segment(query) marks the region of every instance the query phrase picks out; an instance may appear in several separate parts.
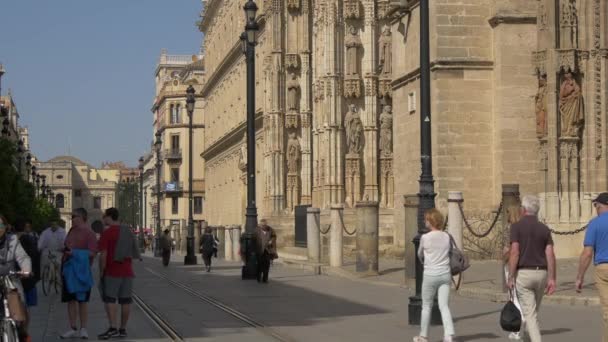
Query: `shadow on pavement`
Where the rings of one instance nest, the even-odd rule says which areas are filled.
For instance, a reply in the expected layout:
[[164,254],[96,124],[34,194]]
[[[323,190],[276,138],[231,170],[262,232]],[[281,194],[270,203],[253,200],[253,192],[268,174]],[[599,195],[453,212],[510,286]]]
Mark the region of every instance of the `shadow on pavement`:
[[499,310],[495,310],[479,313],[463,316],[458,317],[454,317],[454,322],[458,322],[464,320],[472,319],[485,316],[490,315],[501,312],[502,309],[497,309]]
[[552,335],[559,334],[572,331],[572,329],[566,328],[555,328],[557,329],[545,330],[541,330],[541,335]]
[[464,342],[467,341],[484,341],[487,339],[496,339],[502,337],[492,333],[477,333],[479,334],[475,334],[463,336],[458,336],[456,340]]

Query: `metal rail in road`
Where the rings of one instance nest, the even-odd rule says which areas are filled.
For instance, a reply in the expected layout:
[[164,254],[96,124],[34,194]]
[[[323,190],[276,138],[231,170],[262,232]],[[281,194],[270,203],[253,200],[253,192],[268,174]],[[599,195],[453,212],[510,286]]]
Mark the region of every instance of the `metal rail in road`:
[[170,323],[160,316],[135,293],[133,293],[133,298],[135,303],[150,320],[169,338],[173,341],[178,342],[183,342],[184,340],[177,330],[170,325]]

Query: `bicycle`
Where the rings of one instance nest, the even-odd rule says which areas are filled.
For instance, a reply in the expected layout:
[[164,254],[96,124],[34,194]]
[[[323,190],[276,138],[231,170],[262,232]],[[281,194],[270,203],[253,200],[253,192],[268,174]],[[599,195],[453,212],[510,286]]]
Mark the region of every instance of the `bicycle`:
[[14,282],[16,277],[20,275],[20,273],[11,271],[8,275],[2,276],[0,278],[0,294],[3,302],[4,314],[0,322],[0,337],[2,342],[19,342],[19,333],[18,322],[13,319],[9,308],[8,295],[9,291],[12,291],[15,287]]
[[61,288],[61,279],[60,274],[59,265],[57,261],[57,256],[50,251],[48,253],[48,262],[45,266],[42,273],[42,286],[43,292],[47,297],[53,288],[55,292],[58,295]]

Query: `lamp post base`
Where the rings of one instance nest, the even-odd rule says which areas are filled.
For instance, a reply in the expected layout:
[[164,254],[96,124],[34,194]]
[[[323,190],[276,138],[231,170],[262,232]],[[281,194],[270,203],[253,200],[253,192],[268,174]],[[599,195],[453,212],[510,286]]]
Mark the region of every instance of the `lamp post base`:
[[194,237],[188,236],[187,239],[187,254],[184,259],[184,265],[195,265],[197,264],[197,260],[196,256],[194,252]]
[[241,237],[241,254],[244,264],[242,268],[242,279],[245,280],[257,279],[257,254],[255,249],[255,245],[254,234],[250,232],[245,232]]
[[156,236],[155,238],[154,253],[154,257],[161,257],[160,241],[160,237]]
[[[409,325],[420,325],[421,323],[422,303],[422,299],[418,296],[413,296],[409,298],[408,311],[408,321]],[[442,320],[440,311],[438,307],[437,301],[435,300],[432,307],[431,316],[431,325],[442,325]]]

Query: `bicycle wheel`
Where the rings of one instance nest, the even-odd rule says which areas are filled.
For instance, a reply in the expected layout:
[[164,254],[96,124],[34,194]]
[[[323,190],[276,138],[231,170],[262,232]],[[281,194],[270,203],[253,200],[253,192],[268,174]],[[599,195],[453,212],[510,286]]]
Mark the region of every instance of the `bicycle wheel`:
[[50,272],[50,268],[48,264],[44,269],[42,273],[42,286],[43,292],[45,296],[48,296],[50,291],[51,285]]
[[59,294],[61,290],[62,286],[62,278],[59,272],[59,270],[57,266],[55,265],[53,269],[54,269],[53,276],[53,286],[56,294]]
[[14,322],[8,320],[4,320],[2,326],[2,341],[5,342],[19,342],[19,337],[18,330]]

